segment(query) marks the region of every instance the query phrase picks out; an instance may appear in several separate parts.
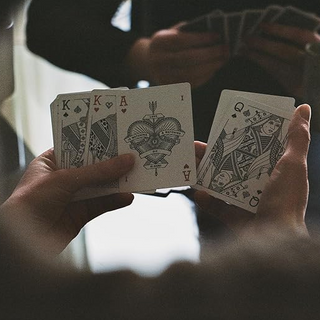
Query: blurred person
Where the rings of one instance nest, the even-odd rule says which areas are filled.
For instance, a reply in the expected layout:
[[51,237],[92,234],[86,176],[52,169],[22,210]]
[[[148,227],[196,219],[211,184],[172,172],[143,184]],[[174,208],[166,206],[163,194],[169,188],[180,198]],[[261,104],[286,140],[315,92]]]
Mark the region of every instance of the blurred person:
[[[72,195],[79,188],[115,179],[133,166],[132,158],[126,155],[98,164],[75,170],[56,170],[52,149],[36,158],[30,166],[12,195],[0,209],[0,300],[1,318],[8,319],[127,319],[207,319],[247,319],[251,317],[261,319],[314,319],[319,317],[320,309],[317,297],[319,286],[319,242],[309,239],[304,221],[308,192],[307,169],[306,160],[310,136],[309,131],[310,108],[302,105],[297,110],[291,124],[287,151],[277,165],[265,190],[256,216],[227,205],[199,191],[195,196],[199,204],[211,214],[216,215],[238,235],[239,242],[209,249],[205,262],[195,265],[187,263],[176,264],[157,278],[144,278],[127,271],[115,272],[101,275],[79,272],[61,266],[56,259],[58,253],[77,233],[86,222],[103,212],[130,204],[133,197],[129,194],[118,195],[79,202],[71,203]],[[199,142],[195,144],[198,164],[205,151],[206,144]]]
[[261,25],[263,31],[283,41],[262,37],[252,37],[245,39],[248,49],[244,55],[230,58],[228,45],[219,45],[219,39],[224,36],[216,32],[183,32],[178,28],[184,23],[218,8],[226,13],[255,9],[264,9],[270,5],[293,6],[320,16],[320,8],[312,3],[299,0],[282,0],[275,3],[269,0],[257,1],[248,0],[240,2],[202,0],[201,2],[194,0],[179,1],[175,0],[132,0],[131,16],[131,28],[127,33],[112,25],[112,19],[123,1],[85,0],[33,0],[28,11],[27,43],[30,50],[63,68],[88,75],[105,83],[111,87],[127,86],[134,87],[139,80],[146,80],[155,85],[183,82],[190,82],[193,88],[193,100],[195,132],[195,140],[207,141],[209,132],[221,90],[226,88],[272,94],[287,95],[301,98],[301,74],[303,66],[304,48],[307,43],[320,41],[319,35],[304,29],[273,24]]
[[[269,37],[252,36],[245,38],[246,48],[241,55],[230,57],[228,45],[218,43],[222,35],[217,32],[182,32],[179,27],[188,21],[217,9],[227,13],[255,9],[264,9],[271,5],[292,6],[320,17],[320,7],[315,3],[301,0],[255,1],[250,0],[240,1],[184,0],[133,0],[130,14],[131,28],[126,32],[114,26],[112,20],[123,1],[117,0],[77,0],[33,0],[28,10],[27,37],[27,45],[31,51],[45,58],[52,63],[64,69],[82,73],[99,80],[111,87],[125,86],[134,88],[139,80],[148,80],[152,86],[186,81],[192,83],[192,93],[195,140],[207,141],[221,91],[226,88],[230,89],[296,97],[297,104],[304,102],[302,98],[302,81],[305,52],[305,45],[310,42],[320,42],[320,35],[302,28],[275,24],[260,25],[261,30]],[[310,228],[317,232],[320,226],[320,171],[318,166],[320,154],[320,133],[313,131],[308,162],[310,170],[310,194],[306,220]]]

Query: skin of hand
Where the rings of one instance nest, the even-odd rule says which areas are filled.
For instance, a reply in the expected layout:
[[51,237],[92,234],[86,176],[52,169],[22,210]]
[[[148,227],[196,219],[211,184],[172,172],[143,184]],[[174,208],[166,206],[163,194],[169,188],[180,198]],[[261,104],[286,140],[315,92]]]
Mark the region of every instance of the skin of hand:
[[212,33],[202,33],[184,32],[179,30],[178,26],[156,32],[149,38],[142,38],[136,41],[129,53],[126,59],[126,63],[134,80],[147,80],[158,85],[177,83],[184,82],[189,82],[193,88],[199,87],[205,83],[225,64],[229,57],[229,51],[227,46],[223,45],[218,45],[219,35]]
[[264,34],[275,37],[278,39],[282,39],[285,41],[277,40],[271,40],[261,36],[250,36],[245,39],[246,48],[244,50],[244,55],[258,64],[271,74],[285,89],[288,93],[297,97],[302,97],[303,73],[305,57],[305,47],[307,43],[320,42],[320,35],[308,30],[295,27],[276,24],[265,23],[259,26]]
[[21,180],[11,196],[0,208],[0,219],[4,223],[8,223],[11,229],[15,230],[15,234],[19,234],[43,255],[54,256],[60,253],[76,236],[85,224],[96,217],[106,212],[130,205],[133,200],[133,195],[119,193],[97,198],[74,202],[71,201],[75,193],[83,188],[104,185],[119,178],[130,170],[134,164],[134,156],[129,154],[124,155],[96,164],[74,169],[57,169],[53,149],[45,152],[34,160],[29,166]]
[[[196,191],[194,196],[197,204],[205,211],[209,214],[213,214],[236,234],[241,239],[250,234],[261,235],[268,230],[278,230],[299,236],[307,236],[308,232],[304,220],[308,197],[308,188],[307,157],[310,139],[309,127],[311,111],[309,106],[305,104],[297,108],[291,121],[288,132],[288,142],[286,150],[284,154],[278,162],[270,177],[269,181],[266,185],[261,197],[258,209],[256,214],[251,213],[235,206],[229,205],[218,199],[216,199],[203,191]],[[206,144],[197,142],[197,162],[204,156]]]

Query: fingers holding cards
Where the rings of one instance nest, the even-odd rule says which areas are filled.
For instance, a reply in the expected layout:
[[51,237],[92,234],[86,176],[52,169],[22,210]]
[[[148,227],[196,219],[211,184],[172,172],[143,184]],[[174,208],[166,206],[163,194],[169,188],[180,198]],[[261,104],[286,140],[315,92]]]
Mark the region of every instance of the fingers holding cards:
[[[156,189],[195,185],[196,189],[204,190],[215,197],[253,213],[257,210],[263,190],[277,162],[285,151],[288,128],[294,109],[294,98],[228,90],[224,90],[221,95],[207,145],[198,142],[194,145],[193,122],[190,84],[178,84],[130,90],[124,89],[93,90],[92,92],[59,95],[51,104],[55,152],[58,168],[76,168],[112,159],[118,155],[130,153],[135,156],[135,167],[121,178],[107,185],[84,189],[77,192],[75,200],[95,197],[120,192],[149,192]],[[196,161],[199,168],[196,172]]]
[[136,163],[134,169],[122,179],[103,186],[81,190],[75,195],[75,200],[95,197],[118,192],[149,192],[158,188],[164,188],[193,185],[196,181],[196,170],[194,144],[193,123],[190,85],[186,83],[140,89],[129,90],[125,88],[101,90],[95,90],[91,92],[60,95],[51,104],[52,121],[55,151],[58,168],[76,168],[105,161],[115,157],[119,154],[132,153],[136,156]]
[[[287,43],[304,45],[313,39],[320,26],[320,18],[313,14],[299,9],[292,6],[279,6],[273,5],[261,10],[250,9],[237,12],[224,12],[220,10],[216,10],[189,22],[180,27],[182,31],[191,32],[215,32],[220,35],[220,44],[228,45],[230,49],[230,57],[243,52],[240,49],[244,47],[250,40],[245,41],[246,37],[257,36],[268,38],[272,35],[272,39],[278,41],[283,41]],[[288,27],[295,28],[299,32],[293,32],[283,27]]]
[[[285,151],[288,127],[294,110],[294,100],[290,98],[258,95],[258,100],[272,101],[273,105],[269,105],[247,98],[249,96],[254,99],[254,94],[246,93],[242,96],[240,92],[235,93],[226,89],[220,100],[217,112],[219,122],[214,121],[214,127],[211,131],[206,152],[198,168],[196,189],[205,190],[210,194],[226,202],[255,213],[257,209],[263,189],[277,162]],[[277,98],[279,105],[283,100],[287,103],[286,108],[279,108],[276,102]],[[225,111],[223,113],[219,112],[220,107]]]

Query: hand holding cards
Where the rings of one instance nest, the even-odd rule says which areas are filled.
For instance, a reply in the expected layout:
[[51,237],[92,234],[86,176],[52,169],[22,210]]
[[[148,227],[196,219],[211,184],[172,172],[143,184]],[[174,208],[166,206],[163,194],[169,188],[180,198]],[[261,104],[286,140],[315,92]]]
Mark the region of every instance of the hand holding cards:
[[265,185],[277,162],[285,151],[288,127],[295,109],[293,98],[281,97],[236,91],[224,90],[221,95],[217,111],[210,134],[206,152],[198,168],[196,189],[204,190],[215,197],[252,212],[256,212]]
[[89,92],[59,95],[51,105],[54,143],[57,164],[59,168],[75,168],[107,160],[121,154],[130,153],[136,155],[135,167],[128,175],[108,186],[102,186],[96,189],[84,190],[75,197],[81,199],[100,196],[117,192],[143,192],[163,188],[191,185],[196,183],[196,173],[190,85],[186,83],[140,89],[129,90],[125,88],[119,89],[97,90]]
[[293,98],[275,96],[228,90],[224,90],[221,95],[215,117],[213,121],[206,152],[196,172],[190,87],[188,83],[131,90],[122,89],[95,90],[89,92],[59,95],[51,105],[55,151],[58,168],[75,168],[107,160],[121,154],[132,153],[137,156],[134,169],[125,176],[111,184],[79,192],[76,196],[76,200],[120,192],[147,192],[155,189],[194,185],[195,189],[205,190],[215,197],[252,212],[256,212],[265,185],[277,162],[285,151],[288,127],[295,109]]
[[[229,45],[230,56],[238,55],[240,49],[244,44],[244,38],[248,36],[257,35],[263,35],[259,26],[268,23],[273,23],[288,26],[292,26],[313,32],[316,32],[320,26],[320,18],[313,14],[291,6],[282,7],[273,5],[261,10],[254,10],[252,9],[239,12],[230,12],[226,13],[220,10],[216,10],[187,23],[181,26],[180,29],[187,32],[214,32],[220,35],[220,44],[224,44]],[[278,41],[282,41],[279,37]]]

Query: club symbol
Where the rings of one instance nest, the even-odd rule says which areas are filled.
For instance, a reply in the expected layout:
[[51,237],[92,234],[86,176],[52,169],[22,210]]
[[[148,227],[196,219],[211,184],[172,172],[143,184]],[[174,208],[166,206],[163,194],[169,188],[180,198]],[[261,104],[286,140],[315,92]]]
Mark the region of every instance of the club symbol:
[[78,105],[74,110],[74,112],[78,113],[77,114],[81,112],[82,110]]

